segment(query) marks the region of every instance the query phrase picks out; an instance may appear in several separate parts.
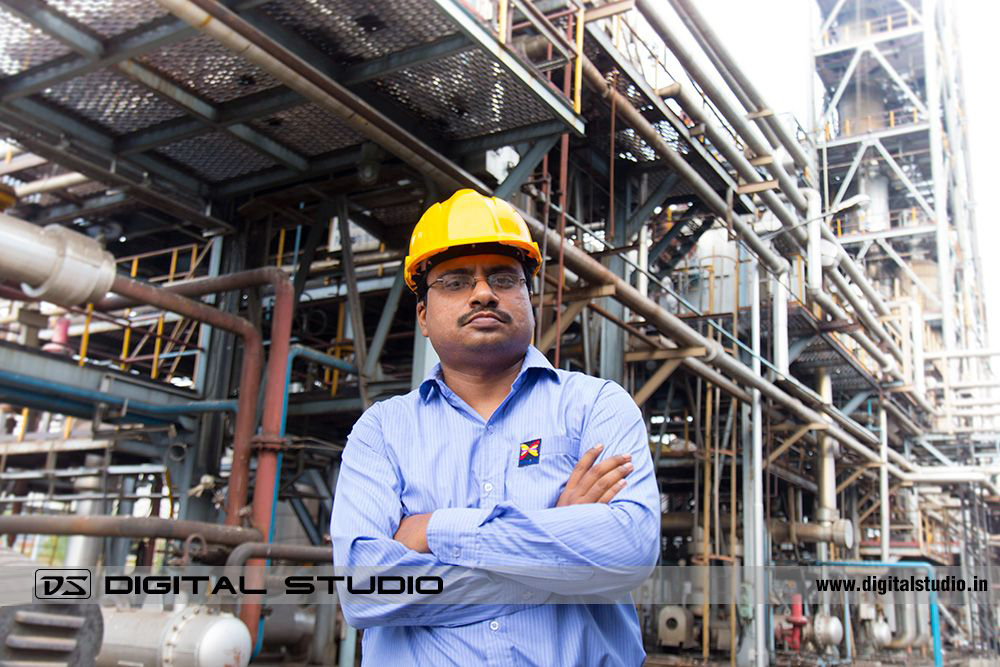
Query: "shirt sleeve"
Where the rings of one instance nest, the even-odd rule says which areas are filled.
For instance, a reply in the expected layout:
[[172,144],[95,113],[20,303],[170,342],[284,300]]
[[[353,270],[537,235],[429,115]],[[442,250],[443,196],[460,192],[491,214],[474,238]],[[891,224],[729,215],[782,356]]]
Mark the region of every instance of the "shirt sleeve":
[[656,561],[659,547],[659,492],[656,484],[645,421],[633,400],[617,383],[609,382],[602,387],[583,429],[581,452],[602,443],[605,447],[600,459],[620,454],[631,454],[634,470],[626,476],[627,484],[608,504],[596,503],[527,510],[507,501],[482,509],[446,508],[434,512],[428,526],[428,542],[431,552],[443,562],[490,571],[551,592],[567,595],[619,595],[634,589],[648,577]]
[[[345,617],[350,625],[361,628],[384,625],[459,626],[509,614],[546,599],[538,591],[486,571],[455,567],[427,554],[412,551],[393,538],[401,520],[403,508],[400,499],[401,481],[395,465],[386,453],[379,420],[379,408],[377,403],[361,416],[348,438],[337,483],[331,520],[331,532],[335,572],[354,575],[368,583],[368,576],[377,572],[394,576],[441,576],[445,583],[445,594],[431,601],[420,595],[393,595],[391,604],[383,598],[349,594],[343,581],[338,584],[338,592]],[[469,600],[486,601],[494,604],[464,603]]]

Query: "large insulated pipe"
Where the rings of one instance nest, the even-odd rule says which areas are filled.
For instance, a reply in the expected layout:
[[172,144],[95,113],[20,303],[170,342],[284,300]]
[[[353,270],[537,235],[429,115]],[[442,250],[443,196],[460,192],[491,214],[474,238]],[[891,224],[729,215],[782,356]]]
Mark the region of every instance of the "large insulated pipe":
[[119,667],[127,665],[161,665],[173,667],[247,667],[251,656],[251,645],[249,633],[244,625],[230,614],[215,612],[203,605],[191,605],[172,611],[149,609],[103,607],[104,633],[100,651],[94,664],[98,667]]
[[[64,563],[66,567],[93,567],[97,565],[102,543],[101,539],[93,536],[73,535],[67,539]],[[98,475],[87,475],[76,477],[73,481],[74,492],[97,495],[102,491],[102,478]],[[104,514],[104,501],[100,499],[77,500],[76,511],[76,516],[98,516]],[[103,455],[89,454],[85,458],[85,468],[99,468],[104,462]]]
[[185,539],[193,535],[200,535],[207,543],[229,546],[236,546],[243,543],[260,541],[262,535],[257,529],[196,521],[167,519],[156,517],[98,516],[39,515],[1,515],[0,520],[0,534],[82,535],[86,536]]
[[895,602],[895,616],[897,623],[896,633],[886,648],[891,649],[905,649],[911,646],[917,637],[916,622],[914,617],[916,605],[913,592],[908,591],[904,593],[898,593],[894,595],[901,595],[903,599],[901,604]]
[[[821,525],[817,523],[793,522],[776,519],[766,521],[768,530],[774,543],[792,542],[800,544],[829,542],[848,548],[853,546],[854,531],[850,520],[840,519],[828,525]],[[696,524],[696,517],[691,512],[671,512],[661,515],[661,531],[667,535],[690,535]],[[728,530],[731,523],[731,516],[723,513],[720,517],[720,527],[724,530]],[[738,519],[737,526],[741,525]]]
[[888,423],[886,409],[880,406],[879,413],[880,464],[879,471],[879,482],[880,504],[879,510],[880,520],[880,560],[889,561],[890,539],[890,498],[888,484]]
[[[818,432],[817,465],[816,471],[817,479],[817,491],[815,515],[816,522],[822,526],[831,526],[839,517],[836,504],[836,471],[833,439]],[[825,368],[819,368],[817,374],[818,384],[817,391],[824,404],[831,404],[833,398],[832,379]],[[829,557],[829,545],[825,542],[819,544],[817,548],[817,555],[821,560]]]
[[63,189],[88,182],[92,179],[83,174],[75,172],[63,174],[43,179],[32,181],[16,187],[15,192],[18,198],[22,198],[34,194],[50,192],[56,190]]
[[43,228],[4,214],[0,214],[0,274],[3,278],[20,283],[22,291],[32,299],[45,300],[63,306],[75,306],[100,299],[110,288],[116,272],[113,255],[104,250],[96,240],[62,226],[53,224]]
[[[810,159],[800,144],[795,139],[784,124],[773,115],[770,108],[750,79],[743,73],[735,59],[715,32],[690,0],[672,0],[672,4],[680,17],[726,81],[746,110],[751,113],[758,112],[766,113],[763,120],[781,145],[788,151],[798,167],[805,168],[810,167]],[[772,140],[772,146],[777,147]]]

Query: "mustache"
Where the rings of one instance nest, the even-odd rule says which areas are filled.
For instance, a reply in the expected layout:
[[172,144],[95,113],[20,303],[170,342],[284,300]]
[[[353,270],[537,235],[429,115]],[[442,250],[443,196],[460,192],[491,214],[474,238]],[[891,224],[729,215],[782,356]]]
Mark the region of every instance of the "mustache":
[[509,323],[512,321],[512,317],[505,312],[494,308],[478,308],[460,317],[458,321],[458,326],[463,326],[476,316],[483,313],[488,313],[494,316],[503,323]]

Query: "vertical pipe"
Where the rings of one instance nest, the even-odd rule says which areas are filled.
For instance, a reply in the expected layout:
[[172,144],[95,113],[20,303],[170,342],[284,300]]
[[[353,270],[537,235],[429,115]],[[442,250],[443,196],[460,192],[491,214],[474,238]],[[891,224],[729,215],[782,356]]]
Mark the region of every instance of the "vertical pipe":
[[880,457],[879,476],[879,491],[881,498],[880,509],[880,559],[888,562],[890,554],[890,528],[888,474],[887,466],[888,460],[888,438],[887,415],[884,407],[879,407],[879,434],[880,444],[879,453]]
[[823,223],[820,197],[819,192],[811,188],[806,188],[802,190],[806,198],[807,204],[807,286],[810,291],[817,291],[822,290],[822,266],[820,244],[822,236],[821,227]]
[[789,293],[782,280],[787,278],[788,272],[775,274],[771,279],[772,297],[772,326],[773,348],[773,361],[778,373],[786,377],[790,374],[789,365],[788,320],[788,305]]
[[[122,345],[120,369],[124,371],[127,365],[126,362],[128,355],[131,332],[131,326],[126,326],[126,327],[123,333],[123,341]],[[139,257],[134,257],[131,263],[130,277],[135,278],[137,273]],[[126,318],[129,316],[126,313]]]
[[[758,388],[751,390],[751,427],[752,431],[751,460],[751,470],[753,477],[753,503],[752,507],[754,544],[753,549],[754,584],[753,588],[755,600],[765,599],[763,568],[767,563],[764,546],[766,538],[765,531],[762,472],[762,458],[763,440],[761,394]],[[752,359],[751,363],[753,375],[761,375],[760,355],[761,351],[760,286],[759,264],[755,258],[751,258],[750,265],[751,343]],[[767,648],[766,604],[760,603],[755,604],[754,625],[755,667],[766,667],[770,663]]]
[[[68,567],[93,567],[97,565],[103,538],[91,536],[77,535],[72,535],[67,538],[64,565]],[[81,493],[95,494],[102,490],[101,477],[98,475],[78,476],[73,482],[74,490]],[[81,500],[76,502],[76,516],[96,516],[104,513],[104,500]],[[95,468],[103,465],[104,461],[102,456],[94,454],[88,454],[85,458],[84,466],[88,468]]]

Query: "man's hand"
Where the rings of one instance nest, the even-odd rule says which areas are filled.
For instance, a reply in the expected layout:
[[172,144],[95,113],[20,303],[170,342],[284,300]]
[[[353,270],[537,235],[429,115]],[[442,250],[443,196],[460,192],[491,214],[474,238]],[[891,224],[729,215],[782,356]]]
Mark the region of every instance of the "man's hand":
[[394,539],[410,549],[422,553],[430,553],[427,538],[427,529],[432,513],[424,513],[422,514],[416,514],[405,517],[400,521],[400,525],[394,536]]
[[588,503],[607,503],[627,484],[624,478],[633,468],[630,455],[617,455],[609,458],[594,466],[594,464],[604,445],[597,445],[586,452],[575,466],[563,491],[557,501],[556,507]]

